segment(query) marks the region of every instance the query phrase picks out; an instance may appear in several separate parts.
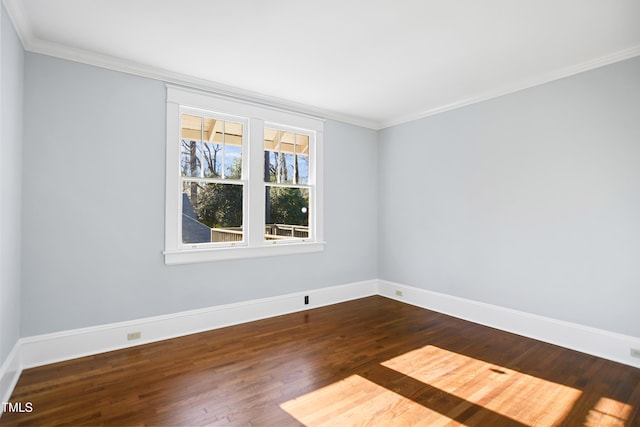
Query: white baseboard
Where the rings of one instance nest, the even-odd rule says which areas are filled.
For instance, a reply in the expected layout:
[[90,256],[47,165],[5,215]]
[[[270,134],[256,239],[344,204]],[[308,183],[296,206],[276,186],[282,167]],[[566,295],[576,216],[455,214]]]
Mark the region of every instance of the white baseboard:
[[[0,368],[0,396],[1,402],[9,402],[10,397],[22,371],[20,360],[20,340],[14,346],[6,359]],[[4,412],[0,409],[0,418]]]
[[[469,321],[589,354],[635,367],[640,368],[640,359],[631,356],[631,348],[640,349],[640,338],[621,334],[506,308],[391,282],[378,280],[378,294],[393,299]],[[400,291],[402,295],[398,295],[395,291]]]
[[[186,335],[338,303],[374,295],[379,295],[424,308],[470,321],[640,368],[640,359],[631,357],[630,348],[640,348],[640,338],[628,336],[497,306],[382,280],[370,280],[349,284],[218,306],[166,315],[23,338],[18,341],[0,369],[0,395],[4,402],[8,401],[22,370],[33,367]],[[127,333],[140,332],[142,338],[127,342]],[[304,305],[304,295],[309,295],[310,304]]]
[[[123,322],[35,336],[20,339],[20,366],[24,369],[95,354],[177,337],[271,317],[338,303],[377,294],[377,279],[343,285],[230,304]],[[140,332],[140,339],[127,341],[127,333]],[[309,305],[304,304],[304,295],[309,295]]]

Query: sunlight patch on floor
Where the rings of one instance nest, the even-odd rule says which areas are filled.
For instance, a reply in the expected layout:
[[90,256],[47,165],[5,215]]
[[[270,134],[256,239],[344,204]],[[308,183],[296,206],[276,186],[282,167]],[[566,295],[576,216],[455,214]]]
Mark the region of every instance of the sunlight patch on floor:
[[602,397],[590,411],[584,423],[584,427],[609,426],[617,426],[624,427],[626,421],[629,417],[634,406],[626,404],[610,398]]
[[[382,365],[460,398],[526,425],[552,425],[564,419],[582,394],[580,390],[470,357],[434,346],[425,346],[386,361]],[[473,416],[468,420],[472,425],[475,420]]]
[[[394,425],[434,426],[453,425],[480,425],[493,421],[501,425],[548,426],[561,424],[572,412],[582,395],[582,390],[430,345],[395,357],[362,372],[284,403],[280,407],[306,426],[365,425],[383,426]],[[582,425],[588,426],[624,426],[633,411],[633,406],[602,396],[589,411]]]
[[361,425],[382,426],[399,425],[432,426],[449,423],[451,419],[408,399],[357,375],[352,375],[340,381],[314,391],[290,401],[283,403],[280,407],[303,424],[307,426],[340,426]]

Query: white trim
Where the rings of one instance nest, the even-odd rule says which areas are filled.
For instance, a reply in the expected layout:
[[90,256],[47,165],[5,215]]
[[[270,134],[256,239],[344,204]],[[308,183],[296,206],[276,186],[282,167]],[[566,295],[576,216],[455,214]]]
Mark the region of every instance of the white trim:
[[261,246],[238,246],[218,248],[204,248],[189,250],[164,251],[165,261],[165,265],[173,265],[216,261],[238,259],[275,256],[290,255],[310,253],[323,251],[325,242],[302,242],[295,240],[294,242],[282,241],[277,244],[269,245],[265,243]]
[[31,43],[31,39],[33,38],[33,31],[29,20],[26,16],[23,8],[21,7],[20,2],[9,0],[2,0],[2,4],[3,4],[21,42],[23,47]]
[[309,130],[323,130],[324,119],[302,112],[289,110],[280,106],[271,106],[245,98],[240,98],[224,94],[215,93],[186,87],[182,87],[166,83],[167,93],[167,101],[185,106],[189,108],[194,108],[216,113],[233,120],[240,118],[254,118],[258,117],[269,123],[285,124],[291,127]]
[[[632,366],[640,368],[640,359],[630,357],[630,348],[640,348],[640,338],[625,335],[466,299],[387,281],[374,279],[348,284],[217,306],[165,315],[22,338],[17,342],[0,370],[0,396],[7,402],[22,370],[43,365],[130,347],[248,322],[344,302],[374,295],[378,295],[487,326],[514,333]],[[141,339],[127,342],[127,333],[141,332]],[[310,296],[310,305],[304,305],[304,295]],[[395,291],[401,291],[403,295],[397,296]]]
[[296,112],[322,118],[340,121],[372,129],[378,129],[379,122],[363,118],[320,108],[219,83],[213,81],[175,72],[125,59],[119,58],[40,39],[34,34],[33,29],[20,0],[2,0],[24,49],[30,52],[41,54],[133,75],[197,89],[265,105],[274,108],[279,108],[292,112]]
[[[180,234],[176,228],[182,221],[181,203],[174,195],[172,199],[167,198],[167,194],[179,193],[180,189],[179,169],[180,161],[180,153],[176,146],[171,144],[165,143],[165,205],[165,250],[169,248],[179,248],[181,243],[179,238]],[[176,103],[166,102],[166,136],[167,140],[172,140],[179,141],[180,135],[180,106]],[[169,203],[170,199],[174,203]]]
[[[229,326],[310,309],[375,295],[377,288],[377,280],[370,280],[350,284],[293,293],[275,297],[259,299],[154,317],[29,337],[20,339],[20,365],[24,369],[76,358],[168,339]],[[141,339],[127,342],[127,334],[132,332],[141,332]],[[304,305],[304,295],[310,296],[310,304]]]
[[[292,112],[296,112],[321,118],[335,120],[372,129],[379,129],[379,122],[359,117],[332,111],[247,90],[184,74],[178,73],[128,60],[88,51],[34,38],[27,35],[22,31],[23,25],[16,22],[24,21],[20,18],[14,19],[22,12],[15,12],[13,5],[9,13],[25,50],[31,52],[107,69],[141,77],[147,78],[236,98],[242,99],[272,107],[279,108]],[[8,6],[17,2],[4,0]]]
[[[369,280],[348,284],[223,305],[159,316],[29,337],[21,338],[2,368],[3,375],[12,365],[11,372],[16,372],[16,359],[20,360],[20,370],[65,360],[177,337],[280,315],[302,311],[374,295],[378,295],[476,323],[525,336],[640,368],[640,360],[630,357],[630,348],[640,348],[640,338],[541,316],[383,280]],[[142,332],[142,339],[129,342],[125,339],[128,332]],[[303,304],[305,294],[310,296],[310,305]],[[402,297],[395,294],[396,290],[402,291]]]
[[26,51],[46,55],[129,74],[202,90],[239,99],[243,99],[268,106],[318,117],[335,120],[375,130],[379,130],[477,103],[557,80],[590,70],[635,57],[640,55],[640,46],[635,46],[546,74],[535,76],[507,87],[493,89],[483,94],[456,101],[424,111],[387,120],[378,121],[336,112],[250,91],[235,87],[135,62],[42,40],[34,36],[29,22],[18,0],[3,0],[9,16]]
[[[1,402],[8,402],[20,376],[22,371],[20,360],[21,346],[21,341],[19,340],[14,346],[6,359],[0,368],[0,396]],[[0,409],[0,418],[4,412]]]
[[[258,248],[264,243],[264,215],[249,215],[256,210],[265,210],[266,195],[264,190],[260,191],[248,191],[247,203],[246,208],[247,225],[244,229],[247,235],[246,240],[250,248]],[[243,170],[248,172],[248,176],[255,179],[249,185],[263,187],[264,177],[264,138],[249,138],[249,148],[247,151],[248,161],[244,165]],[[264,120],[255,118],[249,122],[249,135],[264,135]]]
[[[250,102],[170,85],[166,85],[166,130],[165,197],[165,264],[170,265],[212,261],[317,252],[324,250],[323,223],[323,135],[324,121],[317,118],[272,108]],[[243,173],[242,180],[244,191],[244,241],[237,244],[183,244],[181,236],[182,212],[182,180],[179,175],[180,151],[180,113],[200,110],[204,114],[243,123]],[[264,187],[263,159],[264,145],[263,135],[265,126],[292,129],[309,135],[309,179],[310,203],[309,223],[311,232],[309,238],[301,239],[264,241]]]
[[640,46],[635,46],[614,53],[571,66],[556,70],[552,72],[535,76],[504,87],[494,88],[482,94],[459,100],[424,111],[395,118],[391,120],[381,122],[376,129],[379,130],[406,123],[478,103],[555,81],[618,62],[640,56]]
[[309,221],[315,242],[324,242],[324,138],[324,132],[320,130],[315,133],[313,144],[310,148],[310,154],[313,161],[309,165],[309,183],[313,185],[311,199],[315,206],[310,206],[311,210],[309,214],[310,216]]
[[[640,368],[640,359],[631,357],[630,348],[640,348],[640,337],[635,337],[528,313],[503,307],[471,300],[387,281],[378,280],[378,295],[473,322],[589,354],[635,367]],[[402,292],[402,296],[397,296],[396,291]]]

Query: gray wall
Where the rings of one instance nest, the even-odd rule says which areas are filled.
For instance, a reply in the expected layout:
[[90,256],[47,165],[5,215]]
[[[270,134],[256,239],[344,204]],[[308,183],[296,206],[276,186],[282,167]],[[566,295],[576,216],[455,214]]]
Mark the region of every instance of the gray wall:
[[1,46],[0,71],[0,365],[4,362],[20,336],[20,312],[21,230],[21,173],[23,88],[24,51],[3,5],[0,5]]
[[24,247],[22,335],[25,336],[134,319],[377,278],[377,192],[374,183],[377,170],[376,131],[330,121],[325,125],[325,238],[328,243],[323,253],[165,267],[162,253],[164,241],[165,86],[160,82],[27,52],[25,80],[25,143],[24,152],[23,243]]
[[[640,58],[633,59],[496,99],[377,132],[329,120],[325,131],[326,247],[323,253],[167,267],[163,264],[164,216],[164,84],[160,82],[30,53],[26,55],[24,109],[22,332],[25,336],[121,321],[341,284],[377,277],[444,293],[640,337],[640,319],[634,303],[640,300],[640,119]],[[20,240],[2,235],[3,245],[20,245]],[[19,289],[3,278],[3,294]],[[15,308],[16,297],[2,298]],[[19,167],[12,163],[11,174],[19,173]],[[15,319],[9,322],[15,337]]]
[[381,131],[379,135],[379,278],[444,293],[640,337],[640,112],[640,58],[635,58],[523,91]]

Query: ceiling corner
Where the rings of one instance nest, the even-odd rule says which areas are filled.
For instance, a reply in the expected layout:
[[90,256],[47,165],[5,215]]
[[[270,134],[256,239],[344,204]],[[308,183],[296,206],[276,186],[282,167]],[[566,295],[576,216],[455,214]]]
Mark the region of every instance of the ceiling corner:
[[2,0],[2,2],[8,15],[25,50],[28,50],[32,43],[34,38],[32,28],[24,10],[22,3],[18,0]]

